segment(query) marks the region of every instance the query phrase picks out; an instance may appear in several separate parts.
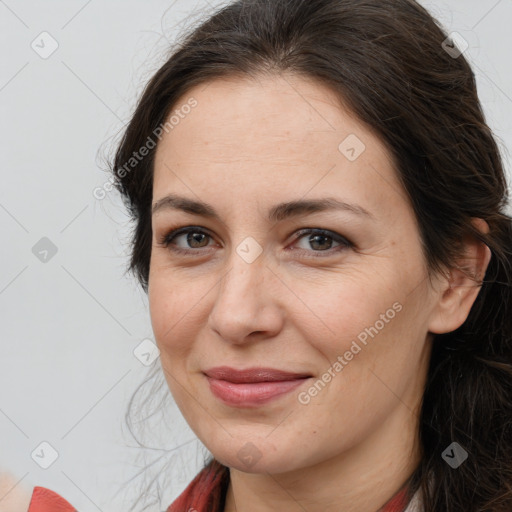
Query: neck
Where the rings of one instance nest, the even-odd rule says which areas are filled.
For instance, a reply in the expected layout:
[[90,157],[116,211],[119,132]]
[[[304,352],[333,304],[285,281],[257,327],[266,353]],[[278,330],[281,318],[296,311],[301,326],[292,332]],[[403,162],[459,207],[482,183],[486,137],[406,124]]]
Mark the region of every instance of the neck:
[[[275,512],[285,510],[289,512],[346,512],[379,511],[404,485],[413,473],[420,461],[420,444],[417,437],[418,427],[418,415],[404,403],[398,402],[397,406],[384,423],[362,442],[347,451],[309,467],[278,474],[250,474],[230,467],[230,481],[227,492],[224,512]],[[419,408],[417,403],[413,410]]]

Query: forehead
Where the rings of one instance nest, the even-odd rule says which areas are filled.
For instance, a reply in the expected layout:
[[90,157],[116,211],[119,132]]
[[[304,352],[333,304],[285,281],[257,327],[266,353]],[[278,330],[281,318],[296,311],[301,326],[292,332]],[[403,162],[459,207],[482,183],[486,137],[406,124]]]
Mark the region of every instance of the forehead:
[[[181,120],[164,138],[168,142],[177,146],[184,141],[206,146],[210,143],[227,143],[225,150],[240,151],[241,147],[234,147],[232,142],[245,143],[243,148],[248,150],[252,147],[260,149],[265,139],[273,142],[269,150],[317,139],[327,145],[332,141],[336,142],[339,137],[355,131],[365,138],[369,130],[343,106],[340,97],[324,84],[305,77],[293,75],[264,75],[254,77],[244,76],[220,78],[192,88],[175,103],[172,113],[176,113],[193,97],[198,104],[189,114],[180,116]],[[193,141],[188,140],[192,130],[194,134]]]
[[192,88],[174,104],[171,115],[179,112],[181,107],[192,99],[198,104],[179,117],[179,123],[163,136],[158,146],[155,161],[154,190],[180,187],[180,176],[187,176],[195,190],[202,190],[207,185],[211,194],[211,188],[245,186],[263,184],[302,195],[311,187],[337,188],[358,193],[361,199],[367,196],[401,192],[389,152],[376,135],[345,107],[340,98],[327,86],[317,81],[294,75],[221,78]]

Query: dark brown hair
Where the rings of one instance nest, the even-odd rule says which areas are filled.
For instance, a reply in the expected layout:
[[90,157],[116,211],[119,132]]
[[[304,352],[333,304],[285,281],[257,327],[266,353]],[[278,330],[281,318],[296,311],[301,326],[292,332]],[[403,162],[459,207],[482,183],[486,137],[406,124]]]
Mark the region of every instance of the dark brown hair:
[[[512,506],[512,221],[504,211],[509,197],[501,157],[494,137],[486,123],[477,94],[474,74],[463,55],[455,58],[442,47],[447,34],[423,7],[411,0],[239,0],[224,7],[187,35],[149,82],[120,143],[112,165],[115,181],[134,222],[130,267],[147,293],[152,234],[151,214],[154,149],[127,174],[118,172],[160,125],[164,124],[177,102],[192,87],[220,77],[288,72],[313,79],[332,88],[349,108],[385,142],[396,163],[396,171],[417,217],[425,257],[430,273],[441,272],[456,264],[464,236],[473,236],[491,248],[492,257],[477,298],[464,325],[451,333],[435,336],[420,420],[422,459],[411,480],[413,490],[422,489],[425,512],[511,512]],[[469,454],[467,461],[453,470],[440,455],[453,442],[459,443]],[[474,217],[485,219],[491,229],[488,234],[479,233],[469,221]]]

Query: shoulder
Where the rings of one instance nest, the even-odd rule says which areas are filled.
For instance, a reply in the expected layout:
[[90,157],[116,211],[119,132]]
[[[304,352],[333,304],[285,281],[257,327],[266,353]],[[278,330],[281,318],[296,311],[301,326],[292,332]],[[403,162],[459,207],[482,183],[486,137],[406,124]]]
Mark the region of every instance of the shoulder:
[[75,508],[61,496],[52,490],[43,487],[37,486],[30,489],[11,474],[4,472],[0,472],[0,512],[76,512]]
[[0,512],[27,512],[31,499],[33,489],[31,489],[21,482],[19,478],[15,478],[12,474],[0,471]]

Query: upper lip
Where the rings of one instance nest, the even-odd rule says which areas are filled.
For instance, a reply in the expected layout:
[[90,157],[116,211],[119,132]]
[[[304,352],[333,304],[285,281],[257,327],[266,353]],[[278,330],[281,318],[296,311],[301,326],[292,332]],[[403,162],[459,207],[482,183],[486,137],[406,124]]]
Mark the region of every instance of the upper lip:
[[305,373],[299,373],[270,368],[260,367],[256,367],[244,369],[236,369],[226,366],[222,366],[209,369],[203,372],[209,377],[234,383],[247,383],[264,382],[287,381],[310,377],[312,375]]

